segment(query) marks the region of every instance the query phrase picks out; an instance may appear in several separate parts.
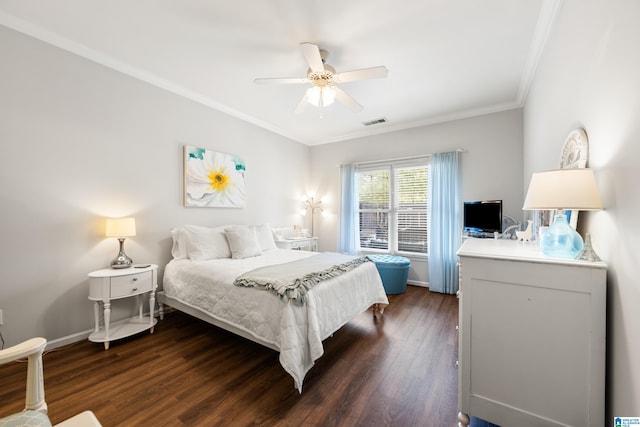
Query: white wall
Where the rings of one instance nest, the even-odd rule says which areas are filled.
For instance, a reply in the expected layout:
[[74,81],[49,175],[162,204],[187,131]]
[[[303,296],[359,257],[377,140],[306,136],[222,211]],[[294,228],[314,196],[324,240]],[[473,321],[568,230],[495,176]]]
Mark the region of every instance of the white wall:
[[[486,115],[348,141],[311,147],[311,182],[317,195],[325,199],[325,216],[316,216],[316,228],[321,250],[337,250],[340,189],[339,164],[407,157],[463,149],[462,160],[463,175],[462,194],[463,200],[503,199],[505,213],[521,222],[523,197],[522,190],[522,110],[517,109]],[[428,282],[427,262],[414,260],[409,279],[414,282]]]
[[576,127],[583,127],[588,135],[590,147],[588,166],[594,168],[605,210],[597,213],[580,213],[579,230],[591,232],[594,249],[609,266],[607,306],[607,425],[613,425],[613,416],[640,416],[640,282],[637,275],[640,262],[640,230],[638,226],[640,169],[637,164],[640,157],[640,27],[640,3],[636,0],[564,0],[540,64],[524,110],[524,157],[525,187],[533,172],[557,167],[561,148],[568,133]]
[[[38,334],[52,340],[88,331],[93,327],[92,307],[88,300],[88,272],[108,266],[117,251],[117,240],[104,238],[104,217],[131,215],[137,220],[137,236],[127,239],[125,249],[134,261],[164,265],[170,258],[170,227],[186,223],[217,225],[232,223],[251,223],[292,224],[299,219],[293,198],[302,192],[309,175],[309,148],[274,134],[0,26],[0,201],[2,208],[0,259],[0,309],[4,309],[4,324],[0,329],[8,346]],[[182,206],[182,147],[185,143],[241,156],[247,163],[247,207],[242,209],[186,208]],[[115,318],[128,314],[131,307],[123,301]]]

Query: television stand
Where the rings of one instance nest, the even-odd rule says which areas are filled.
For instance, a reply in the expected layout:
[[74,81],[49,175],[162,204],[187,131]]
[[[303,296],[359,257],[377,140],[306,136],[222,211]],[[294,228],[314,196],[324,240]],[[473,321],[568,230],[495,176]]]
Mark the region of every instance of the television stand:
[[482,238],[484,239],[489,238],[493,239],[494,238],[499,238],[501,237],[500,233],[496,232],[495,233],[481,232],[474,232],[467,231],[464,235],[471,238]]

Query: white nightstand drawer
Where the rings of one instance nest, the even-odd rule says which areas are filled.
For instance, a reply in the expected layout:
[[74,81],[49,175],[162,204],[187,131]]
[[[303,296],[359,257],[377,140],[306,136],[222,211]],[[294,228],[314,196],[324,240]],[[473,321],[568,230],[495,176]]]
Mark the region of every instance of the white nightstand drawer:
[[129,275],[113,277],[111,279],[111,298],[116,298],[143,293],[146,292],[151,291],[152,287],[152,272],[150,271]]

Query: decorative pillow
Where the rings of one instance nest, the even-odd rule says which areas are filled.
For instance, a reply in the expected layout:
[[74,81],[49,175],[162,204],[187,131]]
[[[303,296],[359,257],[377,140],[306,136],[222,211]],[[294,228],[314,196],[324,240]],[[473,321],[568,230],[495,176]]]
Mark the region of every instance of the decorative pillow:
[[261,254],[261,250],[254,230],[247,226],[235,226],[224,229],[231,251],[231,257],[235,259],[242,259],[257,256]]
[[251,227],[253,228],[261,251],[267,251],[273,249],[277,247],[274,240],[273,233],[271,229],[266,223],[262,225],[255,225]]
[[195,261],[225,258],[230,258],[232,254],[225,234],[224,227],[217,227],[213,228],[209,227],[192,225],[186,225],[182,227],[183,239],[186,243],[187,249],[187,257]]

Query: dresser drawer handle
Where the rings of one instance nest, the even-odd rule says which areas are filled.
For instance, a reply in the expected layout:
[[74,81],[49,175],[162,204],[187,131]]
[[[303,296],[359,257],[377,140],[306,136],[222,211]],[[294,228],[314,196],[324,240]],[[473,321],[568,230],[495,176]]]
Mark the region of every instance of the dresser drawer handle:
[[132,281],[135,282],[139,279],[137,278],[133,278]]
[[132,289],[132,292],[135,292],[139,289],[136,287]]

